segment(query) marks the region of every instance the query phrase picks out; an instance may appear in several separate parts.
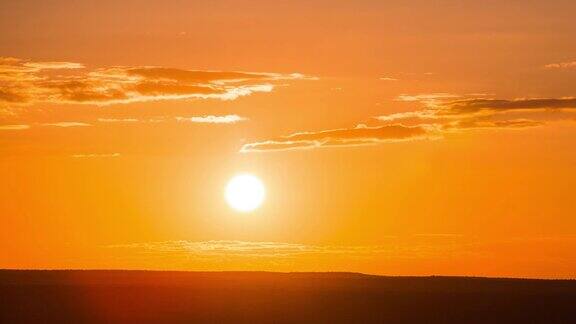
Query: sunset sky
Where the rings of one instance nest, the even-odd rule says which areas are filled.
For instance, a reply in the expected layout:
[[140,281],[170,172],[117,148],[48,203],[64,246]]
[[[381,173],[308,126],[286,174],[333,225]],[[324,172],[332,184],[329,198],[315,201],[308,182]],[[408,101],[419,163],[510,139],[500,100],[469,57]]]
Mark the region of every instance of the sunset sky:
[[[0,268],[34,268],[319,271],[352,271],[390,275],[457,275],[574,278],[576,271],[576,120],[576,2],[572,0],[537,0],[285,1],[243,0],[189,1],[121,1],[0,1]],[[227,204],[224,192],[229,179],[248,172],[261,180],[267,193],[261,206],[250,212],[239,212]]]

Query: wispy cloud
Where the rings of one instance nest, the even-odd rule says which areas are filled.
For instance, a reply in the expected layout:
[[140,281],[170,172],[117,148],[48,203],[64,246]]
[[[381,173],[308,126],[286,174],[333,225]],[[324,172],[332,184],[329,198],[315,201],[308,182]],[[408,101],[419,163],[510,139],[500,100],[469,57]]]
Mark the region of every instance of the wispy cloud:
[[42,102],[104,105],[137,102],[164,100],[213,99],[230,100],[260,92],[269,92],[273,90],[277,81],[285,80],[316,79],[297,73],[287,74],[263,72],[203,71],[170,68],[154,66],[101,68],[74,74],[58,75],[47,72],[60,69],[77,69],[84,68],[82,64],[70,62],[31,62],[13,58],[0,58],[0,102],[22,104]]
[[204,123],[226,124],[235,123],[248,120],[248,118],[239,116],[234,114],[227,115],[223,115],[219,116],[213,115],[202,116],[182,117],[176,117],[177,121],[181,122]]
[[548,111],[559,111],[564,110],[568,111],[576,109],[576,98],[572,97],[560,98],[537,98],[505,99],[465,98],[451,101],[450,97],[434,96],[412,96],[401,100],[416,101],[421,102],[424,107],[420,110],[388,114],[374,117],[376,119],[381,121],[390,122],[411,118],[424,119],[460,119],[469,118],[486,117],[513,112],[522,112],[526,113]]
[[468,119],[470,120],[465,120],[450,122],[441,126],[443,130],[447,130],[448,131],[453,130],[460,131],[477,130],[500,129],[522,129],[536,127],[545,125],[545,122],[541,121],[525,119],[501,120],[484,120]]
[[455,236],[427,237],[414,236],[403,238],[398,238],[393,236],[386,238],[388,243],[379,245],[317,245],[296,243],[256,241],[222,240],[200,241],[193,241],[183,240],[109,245],[104,247],[112,249],[123,249],[138,253],[143,253],[157,255],[167,255],[209,257],[279,258],[287,258],[307,256],[311,257],[324,255],[341,256],[389,256],[418,257],[434,255],[451,248],[448,243],[455,241],[462,241],[462,236]]
[[87,127],[92,126],[91,124],[82,122],[71,122],[65,121],[67,122],[62,122],[48,123],[40,124],[43,126],[64,127],[62,128],[75,127]]
[[[466,98],[472,94],[462,96],[448,93],[431,93],[433,94],[401,95],[396,99],[400,101],[415,101],[424,104],[421,110],[394,113],[373,117],[386,125],[369,127],[361,125],[354,128],[326,130],[311,132],[300,132],[277,138],[273,138],[244,144],[240,152],[255,152],[278,151],[336,146],[356,146],[403,141],[440,138],[447,133],[481,130],[527,129],[545,125],[547,121],[530,118],[503,119],[495,117],[510,112],[539,112],[551,110],[571,110],[576,109],[576,98],[517,99],[513,100],[477,98]],[[403,124],[397,124],[400,120],[413,123]]]
[[57,127],[61,128],[82,127],[88,127],[93,125],[88,123],[83,122],[67,121],[63,122],[43,123],[22,124],[4,125],[0,125],[0,130],[27,130],[33,127]]
[[397,121],[400,120],[413,118],[418,119],[433,119],[437,117],[434,112],[426,110],[422,110],[420,111],[412,111],[395,113],[384,115],[374,117],[374,119],[385,122]]
[[182,240],[178,241],[171,241],[114,245],[106,246],[109,248],[120,248],[144,251],[155,253],[181,253],[193,255],[210,256],[235,256],[258,257],[287,257],[296,255],[311,254],[340,254],[363,253],[370,253],[379,252],[382,247],[370,246],[330,246],[310,245],[294,243],[272,242],[245,241],[229,240],[197,241],[191,241]]
[[215,115],[193,116],[185,116],[168,117],[160,116],[148,118],[98,118],[97,121],[101,123],[129,124],[132,123],[149,123],[170,122],[175,121],[183,123],[189,122],[190,123],[222,124],[232,124],[249,120],[249,118],[240,116],[235,114],[230,114],[226,115]]
[[[249,269],[287,271],[294,271],[296,263],[300,269],[308,269],[312,271],[352,271],[359,262],[377,272],[387,272],[382,267],[387,269],[412,261],[418,270],[410,274],[433,274],[434,270],[428,266],[439,263],[450,265],[456,258],[469,266],[464,269],[453,270],[452,274],[463,275],[480,275],[474,265],[485,262],[487,258],[501,264],[505,267],[517,264],[527,264],[526,269],[557,269],[558,264],[564,264],[575,258],[574,245],[576,241],[574,237],[517,237],[485,238],[454,233],[422,233],[413,235],[391,236],[382,236],[376,245],[345,245],[311,244],[288,242],[247,241],[227,240],[197,241],[186,240],[117,244],[102,247],[104,257],[128,258],[143,267],[165,269],[175,269],[189,270],[193,269],[244,270]],[[525,276],[534,276],[533,270],[526,270]],[[534,252],[527,258],[525,253],[518,253],[527,250]],[[559,273],[551,273],[552,277],[557,277]]]
[[[403,95],[397,100],[406,101],[416,101],[422,103],[422,109],[413,111],[394,113],[373,117],[377,120],[386,123],[410,122],[418,124],[434,125],[439,133],[474,131],[472,130],[525,129],[546,125],[547,121],[543,113],[552,112],[576,112],[576,98],[572,97],[558,98],[531,98],[509,99],[488,99],[484,97],[468,97],[468,95],[437,94],[424,95]],[[569,114],[559,115],[555,114],[555,120],[574,118]],[[505,119],[510,114],[520,114],[524,118]]]
[[84,153],[80,154],[74,154],[70,157],[82,159],[83,158],[112,158],[121,156],[121,154],[119,153]]
[[30,68],[36,71],[56,69],[77,69],[84,68],[84,64],[69,62],[25,62],[20,64],[21,66]]
[[98,122],[107,123],[132,123],[139,122],[140,120],[136,118],[98,118],[97,120]]
[[484,112],[489,113],[494,113],[514,111],[554,110],[567,109],[576,109],[576,98],[570,97],[566,98],[544,98],[507,100],[501,99],[492,99],[476,98],[452,101],[440,104],[433,108],[437,115],[457,115],[476,114]]
[[254,142],[243,145],[240,152],[252,152],[275,151],[342,146],[359,146],[366,145],[424,139],[433,139],[439,137],[435,129],[426,125],[410,126],[396,124],[376,127],[370,127],[363,125],[359,125],[354,128],[346,128],[326,130],[311,132],[300,132],[291,134],[283,137]]
[[576,68],[576,61],[569,61],[571,62],[567,62],[553,63],[544,65],[544,68],[551,69],[565,69]]
[[444,99],[456,98],[460,98],[461,96],[456,94],[446,93],[431,93],[427,94],[401,94],[394,100],[399,101],[411,102],[420,101],[426,101]]
[[0,125],[0,130],[25,130],[30,128],[30,125],[23,124],[19,124],[17,125]]

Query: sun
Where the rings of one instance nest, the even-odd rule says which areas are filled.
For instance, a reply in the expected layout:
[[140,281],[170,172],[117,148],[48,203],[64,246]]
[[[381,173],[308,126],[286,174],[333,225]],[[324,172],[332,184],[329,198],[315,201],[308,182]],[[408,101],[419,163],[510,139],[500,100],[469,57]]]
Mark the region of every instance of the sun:
[[264,201],[266,194],[265,186],[259,178],[250,174],[241,174],[233,177],[226,186],[225,191],[225,198],[228,204],[234,209],[240,212],[250,212],[258,208]]

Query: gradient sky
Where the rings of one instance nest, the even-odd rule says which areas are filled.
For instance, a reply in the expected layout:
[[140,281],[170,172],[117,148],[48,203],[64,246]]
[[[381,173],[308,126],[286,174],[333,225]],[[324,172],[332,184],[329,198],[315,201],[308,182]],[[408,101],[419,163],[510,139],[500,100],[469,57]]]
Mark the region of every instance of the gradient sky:
[[[572,196],[576,181],[576,45],[575,2],[570,0],[476,1],[469,0],[355,1],[222,1],[21,1],[0,2],[0,268],[101,268],[219,270],[348,271],[394,275],[467,275],[533,277],[573,277],[576,273],[576,204]],[[267,198],[261,209],[243,215],[227,207],[222,194],[227,181],[241,171],[257,175],[267,186]]]

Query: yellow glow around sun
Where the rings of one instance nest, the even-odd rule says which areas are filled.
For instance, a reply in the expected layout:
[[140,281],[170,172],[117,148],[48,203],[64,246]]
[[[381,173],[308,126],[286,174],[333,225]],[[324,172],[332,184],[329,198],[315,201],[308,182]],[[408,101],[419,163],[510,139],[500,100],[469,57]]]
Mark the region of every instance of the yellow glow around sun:
[[264,200],[266,193],[265,187],[264,186],[260,179],[253,175],[249,174],[242,174],[233,177],[228,183],[225,190],[225,198],[228,204],[234,209],[241,212],[249,212],[254,210],[260,206]]

